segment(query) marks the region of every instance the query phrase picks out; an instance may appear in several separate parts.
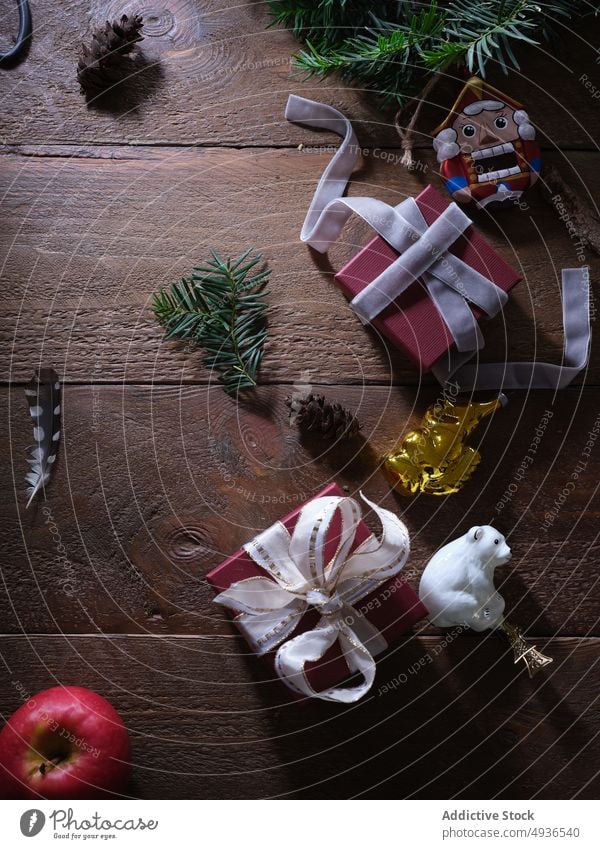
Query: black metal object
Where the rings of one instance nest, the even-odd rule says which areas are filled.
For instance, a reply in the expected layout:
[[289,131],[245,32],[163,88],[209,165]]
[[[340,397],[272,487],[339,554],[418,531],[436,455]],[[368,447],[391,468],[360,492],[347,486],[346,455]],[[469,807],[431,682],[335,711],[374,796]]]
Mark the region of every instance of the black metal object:
[[31,35],[31,14],[28,0],[17,0],[19,16],[19,28],[15,45],[8,51],[4,53],[0,53],[0,63],[8,62],[17,58],[21,53]]

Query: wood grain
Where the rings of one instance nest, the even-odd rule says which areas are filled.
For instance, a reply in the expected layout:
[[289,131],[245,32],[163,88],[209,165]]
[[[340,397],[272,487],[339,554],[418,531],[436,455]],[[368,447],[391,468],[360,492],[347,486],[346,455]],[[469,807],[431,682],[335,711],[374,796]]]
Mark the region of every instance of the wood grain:
[[45,501],[24,511],[25,448],[31,438],[22,389],[1,393],[11,415],[10,431],[4,434],[2,455],[13,459],[4,476],[15,484],[2,490],[0,503],[9,537],[1,569],[7,593],[0,597],[0,619],[6,632],[231,634],[228,618],[215,608],[204,575],[251,537],[335,479],[355,494],[359,489],[403,514],[412,534],[411,579],[415,588],[423,565],[438,547],[477,524],[493,522],[509,535],[515,558],[500,574],[509,609],[533,634],[600,635],[598,616],[600,589],[597,575],[600,457],[594,436],[588,449],[589,433],[600,430],[598,391],[565,390],[554,402],[550,393],[512,394],[509,405],[472,436],[484,459],[472,480],[459,494],[443,499],[423,496],[413,500],[391,494],[378,463],[437,397],[435,391],[376,387],[335,387],[327,393],[358,413],[365,439],[331,447],[302,437],[287,423],[286,387],[262,387],[250,403],[238,406],[217,387],[67,387],[63,403],[63,441],[59,461]]
[[[383,456],[440,393],[397,352],[356,322],[331,277],[371,235],[353,220],[327,260],[299,243],[300,223],[338,137],[287,123],[282,115],[289,92],[332,103],[351,118],[365,151],[348,191],[397,203],[430,182],[439,187],[430,135],[464,80],[444,77],[419,119],[416,171],[401,168],[393,109],[381,110],[376,97],[333,78],[308,81],[290,77],[289,57],[299,46],[290,33],[271,27],[264,2],[169,0],[143,4],[147,32],[135,72],[107,101],[88,105],[78,90],[75,68],[79,43],[104,19],[141,10],[139,3],[110,0],[37,1],[34,8],[34,37],[25,61],[0,74],[3,126],[0,141],[0,271],[4,316],[0,326],[1,472],[0,504],[5,541],[0,569],[0,715],[7,716],[29,695],[60,682],[97,689],[119,708],[133,737],[135,798],[532,798],[598,798],[600,769],[598,704],[600,641],[598,570],[600,363],[596,344],[580,384],[560,393],[511,393],[510,404],[473,435],[483,462],[464,491],[447,499],[406,499],[391,493],[378,467]],[[448,637],[423,623],[378,664],[377,683],[365,701],[351,707],[294,703],[241,640],[204,580],[206,573],[251,536],[335,479],[352,495],[360,490],[403,515],[413,537],[409,579],[416,588],[422,567],[437,548],[474,524],[491,521],[508,535],[514,560],[498,574],[511,616],[556,662],[532,682],[514,665],[506,644],[495,635]],[[211,383],[198,353],[165,341],[149,310],[150,294],[203,260],[211,246],[231,255],[253,243],[273,266],[269,338],[259,390],[238,405]],[[600,186],[596,49],[600,23],[584,20],[550,47],[526,46],[508,79],[491,67],[489,80],[524,103],[539,132],[546,163],[555,164],[596,215]],[[483,359],[561,359],[562,339],[559,269],[582,264],[573,238],[536,188],[519,211],[475,216],[476,224],[524,276],[503,315],[485,328]],[[39,362],[55,365],[65,382],[62,447],[47,498],[26,512],[23,479],[31,426],[22,386]],[[325,446],[290,429],[284,398],[310,384],[358,412],[364,436],[348,445]],[[13,0],[0,0],[3,33],[16,24]],[[597,299],[600,262],[586,249]]]
[[556,639],[543,648],[554,656],[554,665],[532,682],[514,666],[508,649],[501,639],[460,636],[449,643],[433,636],[407,640],[378,665],[377,679],[371,694],[358,704],[347,707],[320,702],[290,703],[281,684],[266,680],[264,667],[236,638],[128,637],[107,635],[103,637],[2,637],[0,674],[1,712],[10,713],[30,694],[58,683],[87,685],[117,704],[133,739],[134,782],[130,792],[136,798],[248,798],[279,797],[312,798],[378,797],[383,798],[597,798],[599,788],[598,640]]
[[[268,28],[270,17],[263,2],[191,0],[159,0],[142,4],[128,0],[74,0],[67,5],[47,0],[38,0],[34,12],[34,37],[27,59],[3,77],[3,136],[8,142],[51,143],[237,145],[297,145],[312,138],[310,131],[288,124],[282,115],[289,92],[330,103],[352,117],[363,144],[400,145],[393,123],[394,109],[381,112],[374,92],[355,90],[336,77],[306,81],[290,72],[290,57],[300,47],[291,34],[278,27]],[[591,19],[567,22],[575,33],[559,27],[555,45],[539,47],[528,45],[518,52],[520,67],[507,78],[499,68],[490,67],[490,81],[525,104],[550,147],[597,148],[595,131],[597,103],[581,76],[598,85],[595,46],[598,42],[598,23]],[[75,76],[79,42],[90,39],[94,25],[142,10],[145,15],[147,36],[142,43],[142,60],[108,103],[86,105]],[[454,100],[465,79],[448,77],[433,93],[431,106],[422,116],[419,144],[430,147],[430,133]],[[1,0],[0,9],[8,31],[15,12],[10,0]]]
[[[307,368],[314,383],[419,383],[420,373],[396,350],[358,323],[331,277],[373,235],[353,220],[326,258],[306,248],[298,239],[301,225],[318,179],[332,154],[305,150],[218,150],[93,148],[76,151],[71,148],[25,149],[2,157],[3,225],[0,236],[5,319],[0,330],[0,376],[5,379],[26,381],[35,362],[50,358],[67,381],[158,381],[206,383],[209,379],[198,354],[190,355],[180,343],[165,343],[150,310],[151,293],[205,259],[211,246],[234,256],[250,244],[262,250],[273,269],[270,300],[270,336],[261,376],[263,383],[292,382]],[[581,264],[577,248],[554,210],[533,190],[525,209],[493,217],[480,212],[475,221],[495,246],[524,276],[502,316],[488,324],[482,360],[560,360],[563,343],[559,269]],[[426,156],[427,172],[409,173],[396,163],[367,156],[351,182],[350,195],[372,194],[394,204],[417,192],[431,179],[439,186],[431,155]],[[551,157],[582,194],[600,192],[599,155],[572,153]],[[600,363],[595,348],[586,380],[600,384]],[[584,259],[600,271],[598,259],[588,251]],[[593,288],[598,292],[598,273],[592,274]]]

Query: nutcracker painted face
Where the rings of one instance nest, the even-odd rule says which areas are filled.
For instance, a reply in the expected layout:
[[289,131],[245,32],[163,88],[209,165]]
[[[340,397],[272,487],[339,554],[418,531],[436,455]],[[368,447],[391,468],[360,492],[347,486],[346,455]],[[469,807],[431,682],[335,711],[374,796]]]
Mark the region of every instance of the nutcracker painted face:
[[464,204],[473,201],[479,206],[514,203],[538,178],[541,162],[539,145],[535,140],[535,130],[521,104],[507,97],[475,76],[467,82],[448,117],[433,133],[433,145],[436,152],[442,178],[454,200]]

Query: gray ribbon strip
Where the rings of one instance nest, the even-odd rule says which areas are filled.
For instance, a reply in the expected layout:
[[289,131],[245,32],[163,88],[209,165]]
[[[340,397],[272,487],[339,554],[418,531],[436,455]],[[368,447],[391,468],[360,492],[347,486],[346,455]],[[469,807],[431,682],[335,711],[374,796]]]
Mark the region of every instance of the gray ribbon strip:
[[564,336],[563,364],[553,364],[541,362],[517,362],[464,364],[470,357],[451,350],[446,361],[438,360],[431,371],[442,385],[452,380],[460,390],[528,389],[533,388],[557,390],[567,387],[588,364],[591,337],[590,316],[590,280],[588,267],[562,269],[562,305]]
[[394,262],[353,299],[350,305],[365,324],[376,317],[418,278],[422,280],[455,341],[455,347],[432,368],[434,375],[443,385],[452,378],[461,389],[544,388],[564,388],[588,364],[590,332],[589,304],[589,268],[563,270],[563,316],[565,344],[563,365],[540,363],[506,363],[465,365],[483,346],[483,336],[467,301],[479,306],[489,318],[500,312],[507,300],[507,293],[447,250],[472,222],[454,203],[429,227],[414,200],[410,197],[396,207],[372,198],[342,198],[360,151],[356,136],[349,120],[334,107],[290,94],[285,113],[287,120],[330,130],[343,137],[342,143],[321,177],[303,224],[300,239],[324,254],[338,237],[351,214],[358,214],[401,255]]

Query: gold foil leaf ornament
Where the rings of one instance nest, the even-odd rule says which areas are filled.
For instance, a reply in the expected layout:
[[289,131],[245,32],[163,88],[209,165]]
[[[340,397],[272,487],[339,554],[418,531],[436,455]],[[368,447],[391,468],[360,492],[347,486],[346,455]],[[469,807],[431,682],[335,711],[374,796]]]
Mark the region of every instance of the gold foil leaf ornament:
[[409,496],[419,493],[442,496],[458,492],[469,479],[480,462],[481,454],[467,443],[467,439],[479,424],[506,403],[505,395],[491,401],[455,403],[447,399],[428,408],[418,428],[410,431],[384,461],[384,473],[395,490]]

